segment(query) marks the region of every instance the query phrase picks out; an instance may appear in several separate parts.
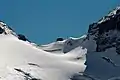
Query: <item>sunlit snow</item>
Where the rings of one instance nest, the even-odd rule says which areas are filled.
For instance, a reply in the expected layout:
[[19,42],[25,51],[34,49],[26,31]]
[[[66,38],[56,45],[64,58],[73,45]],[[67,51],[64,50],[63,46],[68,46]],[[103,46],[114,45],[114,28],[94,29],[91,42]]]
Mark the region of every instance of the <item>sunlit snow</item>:
[[[70,79],[73,75],[80,72],[81,74],[86,69],[86,65],[84,64],[86,60],[86,56],[87,50],[82,48],[83,47],[78,47],[70,51],[65,54],[58,54],[60,53],[55,54],[51,54],[51,52],[47,52],[42,49],[36,47],[30,44],[29,42],[20,40],[16,37],[12,35],[0,35],[0,74],[1,80],[32,80],[32,78],[35,78],[39,80],[66,80]],[[31,79],[24,79],[27,77]]]

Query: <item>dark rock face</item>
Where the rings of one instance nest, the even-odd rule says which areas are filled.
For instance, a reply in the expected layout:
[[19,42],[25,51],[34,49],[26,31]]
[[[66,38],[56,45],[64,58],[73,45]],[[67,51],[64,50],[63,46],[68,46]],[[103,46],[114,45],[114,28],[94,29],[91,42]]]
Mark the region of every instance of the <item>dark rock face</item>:
[[118,29],[116,30],[120,31],[120,13],[119,15],[115,15],[114,17],[107,16],[109,20],[106,20],[106,21],[99,24],[98,23],[94,23],[89,26],[89,31],[88,32],[92,34],[94,34],[98,32],[98,34],[104,34],[104,32],[108,32],[109,30],[113,30]]
[[28,40],[24,35],[20,34],[18,34],[18,39],[25,41],[29,41]]
[[4,31],[5,33],[4,28],[3,30],[0,26],[0,33],[1,35]]
[[65,39],[61,38],[57,38],[56,41],[63,41]]
[[[94,40],[95,40],[97,45],[96,50],[98,52],[104,51],[109,48],[114,47],[116,48],[116,52],[120,54],[120,38],[117,34],[120,33],[120,8],[118,9],[113,10],[114,13],[110,15],[103,17],[102,19],[95,23],[89,25],[88,36],[94,36]],[[116,33],[115,35],[114,33],[115,31]],[[110,33],[112,34],[109,34]]]

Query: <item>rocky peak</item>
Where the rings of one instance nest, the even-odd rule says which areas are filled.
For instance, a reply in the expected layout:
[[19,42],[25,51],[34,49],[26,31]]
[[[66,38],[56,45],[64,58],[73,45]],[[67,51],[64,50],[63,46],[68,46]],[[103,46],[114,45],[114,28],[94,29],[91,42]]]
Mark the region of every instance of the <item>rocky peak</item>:
[[13,29],[8,26],[2,21],[0,21],[0,34],[4,34],[7,35],[11,34],[15,36],[16,36],[16,34],[13,30]]
[[115,9],[106,16],[103,17],[97,22],[90,24],[89,27],[88,33],[92,35],[93,34],[103,34],[104,32],[108,32],[110,30],[116,30],[114,29],[119,30],[120,30],[120,7],[118,7]]
[[119,38],[120,34],[120,7],[115,8],[113,11],[112,11],[106,16],[105,16],[97,22],[93,23],[89,25],[88,35],[88,39],[91,37],[95,40],[97,45],[96,50],[98,52],[104,51],[109,48],[114,47],[116,48],[116,52],[119,53],[120,53],[120,36]]
[[0,21],[0,34],[7,35],[13,35],[17,37],[19,39],[24,41],[28,41],[31,42],[26,38],[27,37],[22,34],[16,34],[14,30],[10,27],[6,25],[3,21]]

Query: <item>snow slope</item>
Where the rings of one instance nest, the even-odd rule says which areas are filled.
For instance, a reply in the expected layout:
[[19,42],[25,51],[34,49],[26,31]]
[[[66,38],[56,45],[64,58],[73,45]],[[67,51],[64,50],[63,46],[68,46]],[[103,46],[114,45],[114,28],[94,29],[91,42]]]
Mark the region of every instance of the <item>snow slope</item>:
[[[49,52],[47,52],[32,45],[28,41],[24,41],[20,40],[15,36],[11,35],[7,35],[1,34],[0,37],[0,74],[1,80],[34,80],[33,78],[37,78],[35,80],[67,80],[71,78],[74,74],[81,72],[81,73],[85,71],[86,65],[84,64],[86,60],[85,56],[87,52],[87,50],[86,49],[82,49],[82,47],[78,47],[69,52],[65,54],[53,54]],[[76,58],[81,57],[78,59]],[[26,79],[27,78],[29,79]]]
[[[95,22],[94,23],[89,25],[88,33],[82,37],[80,38],[70,38],[63,41],[59,43],[60,42],[53,42],[53,43],[49,45],[49,44],[41,48],[42,49],[49,52],[49,51],[53,53],[56,52],[56,45],[57,47],[59,52],[61,52],[65,53],[70,51],[74,49],[79,46],[83,46],[82,47],[87,49],[87,53],[86,62],[87,67],[84,72],[84,74],[86,74],[91,78],[87,79],[85,76],[83,80],[120,80],[120,7],[118,7],[113,10],[107,15],[100,19],[99,21]],[[81,80],[81,76],[77,76],[77,79],[75,77],[75,80]],[[90,77],[91,76],[93,77]]]

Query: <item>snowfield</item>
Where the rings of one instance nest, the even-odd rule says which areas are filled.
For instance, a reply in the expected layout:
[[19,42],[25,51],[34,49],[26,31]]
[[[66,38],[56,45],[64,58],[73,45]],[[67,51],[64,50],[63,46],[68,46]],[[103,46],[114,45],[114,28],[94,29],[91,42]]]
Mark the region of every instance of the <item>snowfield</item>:
[[42,49],[36,47],[31,44],[30,42],[26,41],[19,40],[16,36],[12,35],[7,35],[1,34],[0,37],[0,80],[69,80],[74,74],[81,73],[82,76],[82,74],[86,68],[86,65],[84,64],[86,61],[86,57],[87,49],[83,49],[82,47],[76,47],[76,48],[69,51],[65,54],[64,53],[62,54],[58,52],[54,53],[45,51]]

